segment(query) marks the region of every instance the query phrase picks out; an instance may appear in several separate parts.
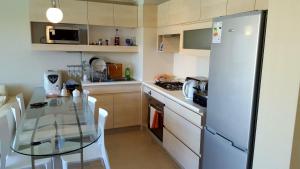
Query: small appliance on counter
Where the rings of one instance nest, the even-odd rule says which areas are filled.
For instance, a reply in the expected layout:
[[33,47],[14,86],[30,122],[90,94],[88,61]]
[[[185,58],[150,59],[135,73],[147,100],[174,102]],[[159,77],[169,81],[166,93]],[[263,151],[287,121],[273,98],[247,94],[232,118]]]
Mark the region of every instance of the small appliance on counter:
[[195,89],[195,91],[193,95],[193,102],[203,107],[207,107],[208,91],[208,82],[207,78],[203,77],[197,80],[200,80],[198,84],[194,89]]
[[207,98],[208,100],[207,92],[196,91],[193,96],[193,102],[203,107],[207,107]]
[[51,97],[52,96],[59,96],[60,94],[60,90],[62,86],[62,76],[60,71],[48,70],[48,71],[44,73],[44,88],[47,96]]
[[208,81],[208,78],[204,77],[187,77],[184,83],[182,88],[183,94],[184,95],[186,99],[193,100],[194,94],[196,92],[200,90],[202,86],[203,91],[202,89],[203,92],[206,87],[205,87]]

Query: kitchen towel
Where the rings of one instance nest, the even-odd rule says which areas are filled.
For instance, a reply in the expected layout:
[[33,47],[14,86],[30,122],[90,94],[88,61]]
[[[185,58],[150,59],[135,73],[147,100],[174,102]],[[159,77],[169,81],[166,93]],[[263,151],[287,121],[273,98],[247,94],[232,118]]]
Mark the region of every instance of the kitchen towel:
[[150,122],[150,128],[152,129],[156,129],[160,127],[159,121],[161,120],[160,114],[159,113],[156,109],[151,106],[150,107],[150,120],[149,118]]

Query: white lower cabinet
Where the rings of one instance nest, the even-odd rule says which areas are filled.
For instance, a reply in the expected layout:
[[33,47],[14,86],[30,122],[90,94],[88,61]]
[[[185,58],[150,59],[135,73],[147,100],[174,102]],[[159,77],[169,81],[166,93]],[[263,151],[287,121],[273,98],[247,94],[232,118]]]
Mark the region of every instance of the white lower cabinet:
[[175,112],[182,117],[186,119],[191,123],[199,127],[202,127],[202,117],[198,114],[191,110],[185,107],[170,99],[165,99],[165,102],[164,102],[166,106],[167,107],[174,112]]
[[163,103],[165,103],[165,97],[159,93],[145,86],[144,85],[144,90],[143,91],[157,100]]
[[198,169],[199,167],[199,162],[200,158],[192,151],[179,140],[167,130],[164,127],[163,134],[163,145],[164,147],[173,158],[185,169]]
[[188,121],[169,109],[165,107],[164,112],[164,126],[173,134],[179,139],[194,152],[199,156],[201,155],[200,151],[201,129]]

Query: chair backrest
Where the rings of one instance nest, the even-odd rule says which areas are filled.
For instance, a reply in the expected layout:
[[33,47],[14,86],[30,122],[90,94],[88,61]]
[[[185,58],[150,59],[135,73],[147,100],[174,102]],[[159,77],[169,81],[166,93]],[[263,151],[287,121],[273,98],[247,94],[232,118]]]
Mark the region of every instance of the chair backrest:
[[25,109],[25,106],[23,93],[21,93],[17,95],[16,98],[17,101],[20,109],[21,111],[20,110],[21,114],[24,113]]
[[83,91],[83,95],[86,96],[88,96],[90,93],[90,91],[85,89]]
[[100,139],[98,139],[98,144],[104,144],[104,130],[106,121],[108,114],[108,113],[105,109],[99,108],[98,124],[98,135],[101,135]]
[[8,125],[8,121],[6,116],[2,116],[0,119],[0,135],[1,151],[1,169],[4,169],[6,164],[6,157],[9,153],[9,146],[10,140],[9,136],[10,137],[7,133],[7,131],[9,131]]
[[20,115],[21,113],[19,112],[21,112],[19,107],[15,105],[11,105],[11,111],[14,117],[14,121],[16,125],[17,128],[20,123],[21,116]]
[[16,129],[16,127],[13,113],[9,110],[8,110],[6,114],[1,116],[0,119],[0,134],[1,154],[1,169],[4,169],[6,164],[6,158],[7,156],[10,152],[10,145]]
[[7,94],[5,85],[1,84],[0,85],[0,95],[6,96]]
[[88,96],[88,104],[90,109],[92,110],[93,114],[95,114],[95,108],[97,100],[97,99],[91,96]]

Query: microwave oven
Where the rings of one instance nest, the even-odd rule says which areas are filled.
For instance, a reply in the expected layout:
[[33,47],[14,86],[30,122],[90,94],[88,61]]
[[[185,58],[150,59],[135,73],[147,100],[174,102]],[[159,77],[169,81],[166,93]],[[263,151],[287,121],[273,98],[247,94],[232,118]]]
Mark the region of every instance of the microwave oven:
[[72,26],[68,27],[69,26],[46,26],[46,41],[47,43],[56,44],[80,44],[80,28]]

